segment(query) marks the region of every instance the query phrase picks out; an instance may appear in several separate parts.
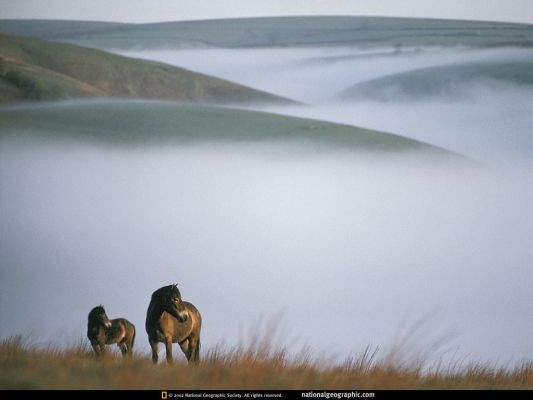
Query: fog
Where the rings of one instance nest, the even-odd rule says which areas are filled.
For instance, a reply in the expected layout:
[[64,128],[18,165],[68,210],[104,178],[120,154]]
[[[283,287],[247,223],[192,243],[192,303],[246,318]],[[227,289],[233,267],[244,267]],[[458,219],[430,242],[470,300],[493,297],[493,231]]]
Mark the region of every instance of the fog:
[[292,98],[308,104],[325,101],[353,84],[380,77],[426,67],[468,62],[499,60],[533,60],[533,50],[518,48],[474,49],[463,47],[411,47],[381,48],[319,47],[313,48],[206,49],[123,51],[123,55],[159,61],[230,80],[269,92]]
[[337,96],[344,90],[356,84],[378,78],[429,67],[473,63],[530,62],[533,69],[533,50],[525,48],[476,49],[456,47],[387,48],[367,49],[333,47],[329,48],[263,49],[204,49],[126,52],[125,55],[158,60],[227,79],[306,103],[309,107],[269,108],[268,111],[356,125],[398,134],[427,142],[492,163],[520,159],[532,160],[533,142],[531,131],[533,116],[530,111],[533,107],[533,81],[503,81],[472,76],[457,83],[449,79],[450,90],[446,96],[431,96],[418,98],[396,97],[387,102],[363,97],[353,100],[342,99]]
[[336,95],[357,82],[420,68],[471,61],[530,58],[529,49],[366,49],[189,50],[166,52],[138,52],[130,55],[161,60],[232,80],[308,103],[306,107],[262,108],[269,111],[335,121],[383,130],[433,143],[480,161],[476,166],[444,164],[407,157],[367,157],[333,149],[293,154],[279,142],[270,145],[214,144],[128,148],[55,141],[31,143],[2,139],[0,150],[0,339],[23,332],[37,343],[74,341],[85,335],[87,313],[95,305],[104,304],[110,317],[127,317],[137,326],[136,347],[144,352],[149,348],[143,322],[152,291],[178,281],[184,299],[193,302],[203,314],[203,350],[222,342],[232,345],[249,339],[248,331],[260,330],[259,318],[277,318],[286,343],[296,349],[308,344],[316,355],[337,356],[359,353],[369,344],[380,347],[382,356],[426,315],[430,316],[405,349],[413,354],[430,349],[429,360],[490,361],[503,365],[533,358],[532,338],[533,230],[533,141],[531,137],[533,96],[531,86],[472,79],[457,96],[409,100],[342,100]]
[[127,317],[138,327],[137,347],[145,352],[148,345],[143,323],[152,290],[178,281],[184,298],[196,304],[204,316],[203,343],[205,349],[223,341],[231,345],[247,339],[258,318],[282,314],[281,327],[290,346],[310,345],[316,354],[335,355],[360,352],[368,344],[390,347],[401,337],[402,326],[413,324],[423,315],[432,315],[417,346],[449,338],[431,357],[452,351],[455,357],[506,362],[533,356],[530,339],[533,332],[531,294],[533,250],[531,246],[533,190],[531,169],[496,170],[462,169],[389,159],[360,159],[340,152],[290,157],[246,146],[226,147],[173,147],[123,151],[55,143],[37,147],[4,143],[0,150],[1,257],[2,261],[0,336],[28,333],[38,343],[64,339],[70,342],[84,335],[87,314],[92,306],[103,303],[110,317]]

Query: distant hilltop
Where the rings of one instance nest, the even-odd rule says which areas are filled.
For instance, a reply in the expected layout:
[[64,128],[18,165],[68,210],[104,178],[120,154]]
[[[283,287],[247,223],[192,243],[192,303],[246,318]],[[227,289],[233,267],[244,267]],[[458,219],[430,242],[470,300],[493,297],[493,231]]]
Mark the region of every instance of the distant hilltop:
[[86,48],[71,44],[53,42],[36,38],[0,33],[0,103],[34,100],[52,100],[98,97],[157,99],[197,103],[228,103],[232,104],[251,103],[296,104],[287,99],[231,82],[162,63],[125,57],[94,49]]
[[224,48],[247,47],[328,46],[468,46],[478,47],[499,46],[533,46],[533,25],[512,23],[406,18],[341,16],[303,16],[299,17],[268,17],[169,22],[142,24],[54,20],[0,20],[0,31],[74,43],[91,47],[108,49],[171,48],[192,47],[220,47]]

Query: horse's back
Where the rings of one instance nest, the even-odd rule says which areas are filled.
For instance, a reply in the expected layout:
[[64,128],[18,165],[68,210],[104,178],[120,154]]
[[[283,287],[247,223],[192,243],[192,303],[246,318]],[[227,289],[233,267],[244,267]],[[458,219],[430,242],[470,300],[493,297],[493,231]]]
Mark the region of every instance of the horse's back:
[[114,322],[121,324],[128,328],[135,330],[135,325],[128,320],[124,318],[118,318],[110,321],[113,323]]
[[125,332],[125,339],[129,342],[130,350],[133,348],[134,343],[136,334],[136,330],[135,325],[128,320],[124,318],[118,318],[117,321],[124,326]]
[[106,344],[110,344],[115,343],[124,339],[132,341],[135,336],[135,326],[131,322],[124,318],[119,318],[110,320],[111,324],[111,328],[106,332]]

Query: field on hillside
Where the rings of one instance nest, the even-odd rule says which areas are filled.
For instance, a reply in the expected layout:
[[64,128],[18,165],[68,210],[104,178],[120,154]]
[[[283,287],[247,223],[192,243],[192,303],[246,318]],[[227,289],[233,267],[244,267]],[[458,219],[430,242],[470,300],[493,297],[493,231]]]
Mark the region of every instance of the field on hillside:
[[134,59],[102,51],[70,44],[41,40],[33,37],[19,36],[3,33],[0,27],[0,86],[4,89],[0,94],[0,103],[8,103],[24,101],[45,101],[75,98],[104,97],[155,99],[195,103],[231,103],[278,102],[285,103],[290,101],[254,89],[177,67],[146,60]]
[[81,140],[93,143],[113,144],[126,147],[169,144],[206,143],[248,143],[257,145],[277,143],[289,148],[292,142],[295,153],[313,152],[317,149],[333,149],[357,153],[365,152],[391,154],[415,152],[437,159],[454,159],[458,161],[461,157],[445,150],[396,135],[350,126],[309,119],[291,117],[262,112],[200,105],[188,105],[165,102],[108,100],[104,101],[79,101],[50,103],[36,107],[26,106],[0,110],[0,124],[4,128],[0,133],[2,139],[58,139],[76,142]]
[[482,364],[439,366],[426,370],[415,364],[396,365],[389,360],[376,357],[377,351],[369,348],[360,354],[339,362],[311,357],[305,350],[291,357],[284,348],[272,348],[267,341],[260,341],[250,348],[219,346],[206,351],[199,365],[189,366],[184,362],[177,362],[172,365],[162,364],[154,366],[147,355],[136,355],[131,359],[125,360],[110,352],[101,359],[96,359],[86,341],[80,340],[78,345],[67,347],[50,346],[44,349],[38,349],[26,344],[19,336],[2,340],[0,344],[0,389],[113,389],[204,390],[243,389],[247,390],[322,389],[344,390],[418,389],[533,389],[533,362],[526,363],[513,367],[498,367]]
[[213,21],[189,21],[142,24],[119,24],[86,22],[76,25],[69,21],[50,21],[0,20],[0,31],[10,32],[75,43],[95,48],[137,50],[141,49],[207,47],[236,48],[317,46],[342,46],[355,44],[367,47],[410,46],[528,46],[533,46],[533,30],[530,25],[503,23],[425,19],[328,16],[309,17],[284,17],[225,19]]
[[367,81],[353,86],[343,91],[340,95],[346,99],[383,100],[402,100],[425,99],[437,97],[460,97],[462,93],[469,94],[473,87],[508,85],[525,88],[533,88],[533,56],[528,59],[505,59],[498,62],[470,63],[463,63],[432,67],[387,76]]

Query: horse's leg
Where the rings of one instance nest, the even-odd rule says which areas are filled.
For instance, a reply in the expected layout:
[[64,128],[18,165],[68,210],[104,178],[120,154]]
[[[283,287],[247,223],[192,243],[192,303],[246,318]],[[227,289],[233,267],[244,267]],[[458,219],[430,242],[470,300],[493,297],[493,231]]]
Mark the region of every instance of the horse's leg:
[[194,335],[191,335],[189,339],[189,354],[188,358],[190,362],[195,362],[193,363],[199,362],[200,340],[200,338]]
[[129,334],[128,336],[127,334],[127,340],[128,356],[131,357],[133,356],[133,350],[135,338],[135,328],[132,324],[131,326],[131,330]]
[[168,336],[166,337],[165,338],[166,356],[167,363],[169,363],[169,364],[173,362],[172,349],[172,337]]
[[101,343],[99,344],[100,352],[99,350],[99,355],[103,355],[107,352],[106,351],[105,343]]
[[150,339],[149,338],[149,342],[152,350],[152,360],[155,365],[158,361],[158,342],[154,340]]
[[126,346],[126,354],[128,357],[132,357],[133,355],[133,341],[130,339],[132,338],[128,338],[124,339]]
[[190,357],[190,344],[189,339],[185,339],[184,341],[179,343],[180,347],[182,351],[185,355],[188,361]]
[[120,341],[117,345],[120,349],[123,356],[124,357],[126,356],[128,352],[128,348],[126,339],[124,337],[124,339]]
[[99,343],[91,343],[91,344],[96,356],[99,357],[100,355],[100,347]]

